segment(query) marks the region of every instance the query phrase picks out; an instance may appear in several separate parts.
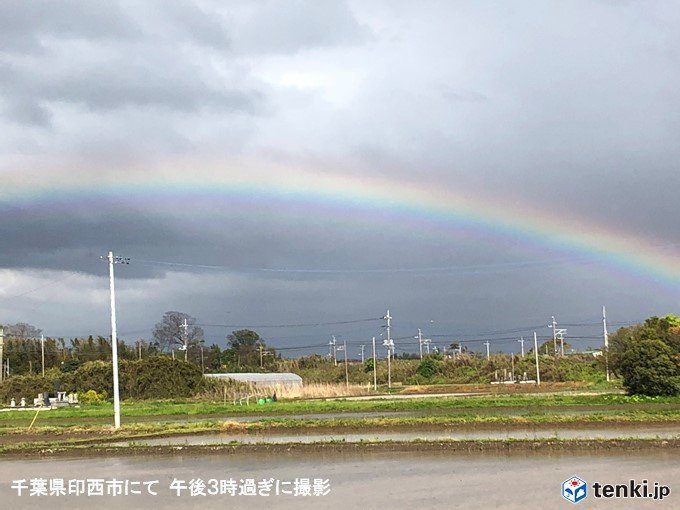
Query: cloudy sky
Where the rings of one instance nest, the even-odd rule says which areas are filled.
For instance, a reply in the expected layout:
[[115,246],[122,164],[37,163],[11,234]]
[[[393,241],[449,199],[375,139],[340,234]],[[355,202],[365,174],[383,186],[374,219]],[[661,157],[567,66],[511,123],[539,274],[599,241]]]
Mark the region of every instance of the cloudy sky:
[[[0,323],[30,322],[54,337],[109,333],[107,266],[98,257],[110,250],[131,258],[131,265],[117,267],[118,323],[125,340],[147,338],[165,310],[184,310],[205,326],[208,341],[221,343],[236,326],[253,326],[274,346],[325,345],[333,334],[357,346],[384,332],[378,319],[390,308],[396,338],[412,337],[420,328],[442,346],[456,339],[495,339],[495,349],[518,350],[515,338],[537,329],[540,336],[552,335],[547,325],[554,314],[578,347],[597,345],[602,304],[615,324],[679,311],[680,213],[680,143],[680,5],[674,1],[473,1],[118,1],[44,1],[0,0]],[[448,204],[450,214],[432,214],[432,204]],[[463,218],[462,209],[487,220],[482,223]],[[407,339],[397,341],[397,349],[416,349]],[[616,261],[639,253],[643,255],[627,265]],[[306,327],[264,327],[315,323]]]

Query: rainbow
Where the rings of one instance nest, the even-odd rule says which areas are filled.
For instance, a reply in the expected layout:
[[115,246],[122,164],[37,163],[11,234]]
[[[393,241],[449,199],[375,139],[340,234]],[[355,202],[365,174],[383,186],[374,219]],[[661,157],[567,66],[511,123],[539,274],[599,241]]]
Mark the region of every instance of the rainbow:
[[576,261],[594,262],[610,270],[615,270],[669,287],[673,291],[680,289],[680,254],[673,250],[663,248],[658,240],[630,236],[626,232],[573,217],[555,216],[546,211],[467,193],[463,190],[434,188],[416,182],[394,181],[389,179],[325,173],[268,164],[252,166],[241,163],[217,163],[192,160],[150,167],[115,170],[61,168],[48,171],[0,171],[3,185],[0,189],[0,213],[4,216],[19,206],[23,211],[51,209],[86,203],[147,204],[160,209],[170,196],[191,200],[193,209],[200,213],[201,205],[228,200],[243,200],[249,203],[271,203],[291,210],[312,208],[334,214],[339,211],[364,221],[383,219],[412,227],[421,232],[446,232],[458,235],[488,238],[497,244],[521,244],[527,251],[538,250]]

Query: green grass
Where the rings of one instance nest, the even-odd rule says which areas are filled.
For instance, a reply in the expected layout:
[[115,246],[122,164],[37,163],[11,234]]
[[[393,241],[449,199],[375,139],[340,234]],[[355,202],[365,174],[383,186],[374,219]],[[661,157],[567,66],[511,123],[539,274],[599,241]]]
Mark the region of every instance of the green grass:
[[[474,414],[449,416],[424,416],[416,417],[388,416],[380,418],[359,418],[353,419],[341,418],[296,420],[284,418],[276,418],[244,423],[227,423],[215,420],[186,423],[166,424],[160,423],[126,424],[119,430],[113,431],[110,426],[90,425],[76,428],[40,427],[34,429],[36,441],[26,440],[25,429],[6,429],[4,438],[8,440],[0,446],[0,453],[28,449],[68,448],[94,446],[112,442],[138,445],[144,439],[182,435],[210,433],[230,433],[234,434],[285,431],[337,431],[341,429],[350,429],[354,431],[420,427],[465,426],[488,425],[504,427],[509,426],[544,426],[565,427],[630,423],[680,423],[680,410],[642,411],[599,413],[585,416],[579,415],[552,415],[544,412],[521,416],[483,416]],[[12,433],[23,434],[12,442]]]
[[[519,394],[515,395],[496,395],[463,397],[441,397],[435,396],[423,398],[384,400],[329,400],[281,401],[272,404],[243,406],[230,404],[184,401],[124,401],[121,406],[121,414],[125,417],[174,416],[183,415],[254,415],[273,414],[277,415],[315,413],[415,411],[458,409],[490,409],[508,407],[543,408],[558,407],[599,406],[621,405],[634,407],[638,404],[659,404],[680,405],[680,397],[644,397],[613,394],[583,395],[534,395]],[[112,416],[113,406],[108,403],[96,405],[84,405],[79,408],[63,408],[46,412],[38,419],[51,418],[102,418]],[[0,423],[15,421],[20,415],[33,416],[35,411],[13,411],[0,414]]]
[[[680,397],[640,397],[608,394],[590,395],[533,395],[520,394],[467,397],[432,397],[402,400],[364,400],[360,401],[334,400],[282,401],[273,404],[243,406],[189,401],[125,402],[121,406],[123,424],[141,427],[155,425],[168,429],[179,426],[178,419],[190,423],[199,423],[211,420],[221,423],[233,417],[246,415],[256,417],[268,422],[283,421],[290,415],[370,412],[386,414],[386,419],[400,419],[407,420],[432,419],[434,423],[442,423],[447,420],[460,419],[486,420],[523,419],[534,416],[534,420],[561,420],[568,416],[584,421],[595,420],[598,415],[617,416],[619,420],[637,416],[641,419],[676,420],[680,411]],[[113,410],[111,403],[45,411],[40,411],[35,427],[53,427],[58,430],[111,426]],[[0,434],[18,430],[26,430],[35,415],[35,411],[0,412]],[[419,413],[424,416],[398,417],[388,415],[398,411]],[[303,420],[290,420],[291,424],[300,424]],[[347,418],[354,424],[358,420]]]

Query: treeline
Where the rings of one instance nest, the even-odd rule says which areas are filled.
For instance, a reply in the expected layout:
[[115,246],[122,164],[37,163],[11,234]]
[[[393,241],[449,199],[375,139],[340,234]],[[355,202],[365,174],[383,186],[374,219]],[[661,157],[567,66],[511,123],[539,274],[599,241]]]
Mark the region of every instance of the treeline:
[[[495,381],[535,379],[535,361],[532,351],[523,358],[519,355],[493,354],[488,361],[485,356],[478,353],[464,352],[460,355],[452,356],[435,353],[425,356],[421,361],[418,356],[408,358],[402,357],[391,360],[391,380],[393,384],[415,385],[428,384],[488,384]],[[343,383],[348,379],[351,384],[373,384],[373,358],[366,359],[364,363],[349,363],[346,373],[344,364],[340,361],[336,367],[333,360],[325,356],[313,355],[296,359],[280,360],[279,370],[283,372],[292,372],[301,376],[306,383]],[[606,379],[604,363],[601,358],[596,358],[591,355],[572,355],[561,357],[541,354],[539,358],[541,382],[586,382],[596,384],[604,383]],[[377,364],[377,384],[383,385],[388,383],[388,365],[386,359],[379,358]]]
[[[204,343],[196,342],[187,345],[186,351],[176,346],[163,351],[160,344],[156,341],[139,340],[131,344],[118,340],[118,356],[120,361],[136,361],[156,357],[165,357],[170,359],[185,360],[196,366],[204,373],[260,371],[275,371],[280,357],[275,350],[267,346],[255,331],[248,330],[233,331],[227,338],[228,347],[222,350],[217,344],[206,347]],[[4,339],[3,363],[10,376],[42,374],[44,353],[44,371],[55,369],[65,373],[73,372],[90,361],[110,362],[112,358],[111,340],[102,336],[70,339],[56,338],[22,338],[12,334],[12,329],[7,328]],[[34,328],[32,334],[40,332]]]
[[[206,379],[197,365],[180,360],[173,360],[165,356],[154,356],[146,359],[131,361],[122,361],[119,366],[119,386],[121,399],[158,399],[195,397],[204,394],[222,396],[222,390],[229,390],[229,397],[239,391],[247,391],[247,385],[233,381]],[[32,399],[43,392],[54,393],[58,391],[81,394],[93,393],[102,400],[112,396],[113,390],[112,363],[103,361],[90,361],[71,372],[64,372],[54,369],[47,371],[45,377],[34,375],[14,376],[6,379],[0,386],[0,404],[8,404],[12,398],[18,403],[24,397],[28,405],[32,405]]]

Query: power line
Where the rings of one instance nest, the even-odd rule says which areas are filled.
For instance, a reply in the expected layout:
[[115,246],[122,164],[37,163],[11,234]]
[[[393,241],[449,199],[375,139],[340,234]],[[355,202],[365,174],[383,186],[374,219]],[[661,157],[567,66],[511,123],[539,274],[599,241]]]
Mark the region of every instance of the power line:
[[238,328],[284,328],[307,327],[353,324],[377,321],[382,320],[382,316],[381,318],[371,318],[343,321],[327,322],[309,323],[287,324],[269,324],[265,325],[239,324],[196,324],[197,326],[206,327]]
[[491,271],[505,269],[510,270],[531,267],[556,265],[561,263],[553,261],[529,261],[472,265],[450,266],[415,267],[385,268],[272,268],[262,267],[240,268],[227,266],[151,260],[145,259],[133,259],[137,263],[187,268],[206,269],[224,271],[305,274],[373,274],[447,272],[458,272],[462,274],[475,273],[491,270]]

